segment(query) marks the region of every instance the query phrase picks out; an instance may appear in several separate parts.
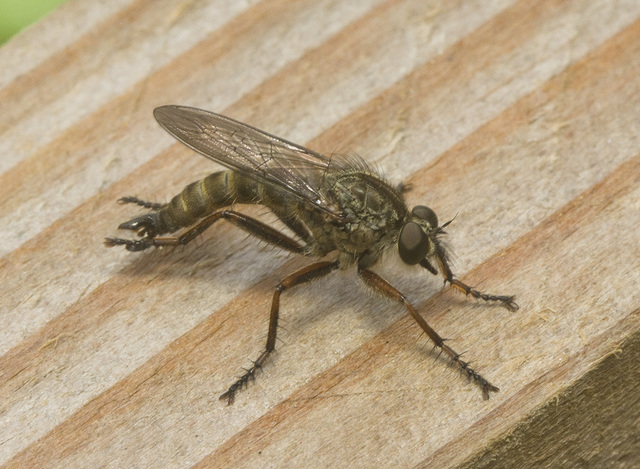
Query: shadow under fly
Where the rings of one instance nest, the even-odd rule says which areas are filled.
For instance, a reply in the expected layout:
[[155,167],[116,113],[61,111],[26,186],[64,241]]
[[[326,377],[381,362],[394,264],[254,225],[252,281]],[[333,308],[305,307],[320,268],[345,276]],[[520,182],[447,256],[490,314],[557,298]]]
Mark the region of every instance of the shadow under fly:
[[[232,405],[238,391],[252,379],[275,349],[281,294],[286,290],[356,264],[357,273],[367,286],[382,296],[401,303],[435,345],[465,374],[481,388],[484,398],[500,390],[471,368],[422,317],[402,293],[371,269],[387,249],[395,248],[404,264],[419,266],[435,275],[442,274],[445,281],[458,290],[477,299],[497,303],[512,311],[519,309],[513,297],[483,293],[454,278],[441,238],[449,222],[440,225],[434,210],[420,204],[409,211],[404,199],[402,187],[393,187],[362,160],[354,157],[328,157],[230,118],[194,108],[170,105],[156,108],[153,114],[162,127],[185,145],[228,168],[189,185],[167,204],[147,202],[134,197],[123,197],[119,202],[137,204],[151,211],[121,224],[119,228],[136,232],[137,239],[105,238],[106,246],[124,245],[129,251],[141,251],[151,247],[186,245],[220,219],[224,219],[265,242],[294,253],[320,259],[335,252],[335,260],[315,262],[284,278],[274,290],[265,349],[249,369],[219,397]],[[261,204],[274,213],[295,235],[290,236],[258,220],[232,209],[235,204]],[[164,236],[181,231],[177,236]]]

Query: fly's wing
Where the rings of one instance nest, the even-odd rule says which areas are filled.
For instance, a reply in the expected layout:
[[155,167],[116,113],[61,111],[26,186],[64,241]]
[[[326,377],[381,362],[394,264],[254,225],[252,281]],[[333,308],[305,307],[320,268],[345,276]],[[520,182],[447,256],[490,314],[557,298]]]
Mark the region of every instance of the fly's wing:
[[320,191],[322,179],[329,169],[331,159],[323,155],[225,116],[190,107],[170,105],[156,108],[154,112],[155,118],[163,128],[181,142],[201,154],[229,168],[263,181],[282,187],[297,197],[309,202],[325,212],[338,216]]

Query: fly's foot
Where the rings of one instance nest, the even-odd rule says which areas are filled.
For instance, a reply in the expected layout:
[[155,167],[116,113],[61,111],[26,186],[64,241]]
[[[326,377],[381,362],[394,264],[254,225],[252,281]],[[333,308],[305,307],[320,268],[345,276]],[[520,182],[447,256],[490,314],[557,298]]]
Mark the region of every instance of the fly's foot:
[[446,279],[445,282],[449,282],[453,287],[459,290],[469,297],[469,295],[474,298],[489,302],[497,302],[510,311],[517,311],[519,307],[515,300],[515,296],[493,295],[484,293],[474,289],[460,281],[456,279]]
[[450,361],[450,364],[456,364],[461,373],[467,377],[469,381],[472,381],[480,387],[484,398],[486,400],[490,398],[490,392],[499,392],[499,388],[491,383],[472,368],[471,369],[470,363],[461,359],[462,353],[457,353],[450,347],[444,343],[447,339],[441,339],[439,343],[435,345],[440,348],[440,353],[445,353]]
[[110,247],[121,245],[125,246],[126,249],[133,252],[140,251],[144,250],[150,247],[155,245],[153,238],[147,238],[147,237],[137,240],[132,240],[120,238],[114,238],[108,237],[104,239],[105,246]]
[[469,366],[469,363],[464,361],[460,359],[460,353],[451,359],[458,364],[462,373],[466,375],[470,381],[472,381],[478,385],[481,388],[484,400],[488,400],[490,397],[490,392],[499,392],[499,388],[495,386],[474,370]]
[[515,301],[515,296],[492,295],[483,293],[476,290],[470,290],[469,294],[475,298],[490,302],[498,302],[500,305],[513,312],[518,310],[519,308],[518,304]]
[[222,401],[226,400],[228,405],[232,405],[235,400],[235,395],[237,391],[248,385],[248,381],[254,381],[256,374],[262,367],[255,362],[252,367],[248,369],[245,369],[245,374],[240,378],[224,393],[218,399]]
[[224,393],[220,396],[219,400],[223,401],[226,400],[228,405],[234,404],[235,398],[235,393],[247,385],[249,381],[254,381],[258,371],[262,369],[265,362],[268,357],[274,349],[273,348],[269,348],[263,352],[258,359],[254,361],[252,366],[248,369],[245,369],[245,373]]
[[168,204],[145,201],[136,197],[130,196],[126,196],[118,199],[118,203],[123,204],[133,204],[141,206],[145,208],[151,209],[156,211],[161,209]]
[[519,305],[515,302],[515,296],[496,296],[494,300],[500,302],[500,304],[510,311],[514,312],[518,310],[519,309]]

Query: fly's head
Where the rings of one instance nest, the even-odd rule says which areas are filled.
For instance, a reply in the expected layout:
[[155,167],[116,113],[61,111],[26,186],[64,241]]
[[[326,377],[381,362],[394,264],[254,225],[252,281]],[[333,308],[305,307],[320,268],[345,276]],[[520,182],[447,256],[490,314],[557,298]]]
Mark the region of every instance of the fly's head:
[[412,265],[419,264],[434,274],[438,274],[436,270],[427,259],[433,256],[444,256],[443,249],[438,240],[437,236],[444,233],[444,228],[451,222],[448,222],[441,226],[438,226],[438,219],[436,214],[431,208],[419,205],[413,208],[411,212],[407,217],[398,237],[398,249],[400,257],[405,264]]

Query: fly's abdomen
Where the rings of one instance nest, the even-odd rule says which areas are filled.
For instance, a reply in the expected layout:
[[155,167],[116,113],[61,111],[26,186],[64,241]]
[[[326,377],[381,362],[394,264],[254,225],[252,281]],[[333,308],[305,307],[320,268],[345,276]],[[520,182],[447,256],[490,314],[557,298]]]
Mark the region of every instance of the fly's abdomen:
[[222,171],[211,174],[203,179],[190,184],[184,188],[182,192],[174,197],[169,204],[157,212],[157,224],[156,229],[158,234],[174,232],[181,228],[191,226],[200,219],[222,208],[235,203],[253,204],[259,202],[259,183],[255,180],[233,171]]

